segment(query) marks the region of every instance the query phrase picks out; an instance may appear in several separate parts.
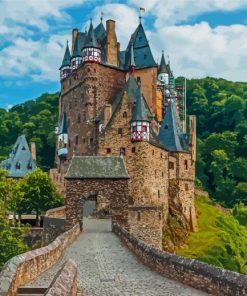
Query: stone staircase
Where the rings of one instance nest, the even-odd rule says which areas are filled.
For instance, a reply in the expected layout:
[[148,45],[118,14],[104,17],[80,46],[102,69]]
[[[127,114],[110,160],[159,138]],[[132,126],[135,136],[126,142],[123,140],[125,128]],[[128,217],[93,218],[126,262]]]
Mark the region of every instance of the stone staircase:
[[45,294],[47,290],[47,288],[43,288],[27,287],[20,287],[22,288],[18,288],[18,290],[16,296],[41,296],[45,295]]

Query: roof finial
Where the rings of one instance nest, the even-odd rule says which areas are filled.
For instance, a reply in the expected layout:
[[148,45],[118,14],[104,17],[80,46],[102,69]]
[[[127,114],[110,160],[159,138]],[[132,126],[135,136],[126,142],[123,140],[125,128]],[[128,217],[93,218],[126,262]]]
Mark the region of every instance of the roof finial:
[[92,16],[90,19],[90,24],[92,24]]
[[103,20],[103,16],[104,14],[101,10],[101,18],[100,16],[101,24]]
[[164,50],[162,50],[162,55],[164,55]]
[[142,13],[145,13],[145,8],[141,7],[139,9],[139,21],[141,25]]
[[85,33],[87,33],[87,25],[85,28]]

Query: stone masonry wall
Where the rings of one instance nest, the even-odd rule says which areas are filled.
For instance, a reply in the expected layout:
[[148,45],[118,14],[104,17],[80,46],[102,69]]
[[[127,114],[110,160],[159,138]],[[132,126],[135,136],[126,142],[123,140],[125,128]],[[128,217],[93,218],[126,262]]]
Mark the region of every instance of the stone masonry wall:
[[36,278],[43,272],[48,269],[56,263],[59,259],[63,253],[66,247],[73,242],[80,232],[80,228],[76,224],[73,228],[59,236],[56,240],[47,246],[31,251],[25,253],[14,257],[7,262],[4,266],[2,271],[0,274],[0,295],[10,296],[14,296],[18,288],[18,287],[22,286]]
[[95,119],[99,117],[103,111],[103,107],[114,100],[116,95],[122,88],[125,81],[125,73],[118,69],[96,64],[85,64],[80,67],[72,76],[62,81],[61,90],[61,96],[60,101],[61,111],[60,118],[65,111],[67,113],[69,142],[68,147],[68,156],[67,161],[60,161],[56,155],[56,161],[59,173],[65,173],[68,167],[68,165],[73,155],[95,155],[97,150],[97,136],[98,128]]
[[113,215],[112,220],[124,225],[127,225],[128,198],[128,179],[66,179],[66,198],[65,202],[66,206],[66,220],[68,228],[73,227],[79,220],[82,224],[82,217],[83,205],[82,203],[86,196],[94,195],[107,198]]
[[143,206],[129,206],[128,210],[128,214],[129,232],[134,236],[145,242],[147,244],[158,249],[162,249],[162,230],[163,220],[162,222],[163,212],[162,207],[151,205],[147,205]]
[[56,276],[49,288],[45,294],[45,296],[76,296],[77,294],[77,267],[76,263],[72,260],[70,259],[64,264],[62,268]]
[[152,248],[129,233],[118,225],[114,224],[113,227],[113,232],[119,236],[122,241],[133,253],[137,255],[142,262],[165,277],[171,278],[173,280],[177,280],[185,284],[212,294],[218,296],[242,296],[247,295],[247,276],[243,275],[223,269],[215,267],[199,261],[182,257]]

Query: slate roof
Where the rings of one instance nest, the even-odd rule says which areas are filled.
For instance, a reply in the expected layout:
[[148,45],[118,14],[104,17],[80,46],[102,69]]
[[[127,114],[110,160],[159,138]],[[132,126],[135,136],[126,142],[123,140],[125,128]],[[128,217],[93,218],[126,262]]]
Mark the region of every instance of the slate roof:
[[[2,167],[8,171],[9,175],[9,177],[17,178],[21,178],[36,169],[36,164],[32,157],[29,147],[29,146],[24,135],[20,135],[22,136],[19,136],[9,156],[9,159],[5,160],[1,163],[1,167]],[[17,169],[17,166],[21,167],[19,168],[21,169]]]
[[162,55],[161,60],[158,71],[158,74],[162,73],[166,73],[169,74],[168,68],[167,65],[165,61],[164,53],[162,50]]
[[68,40],[67,43],[67,44],[63,60],[61,67],[60,66],[59,70],[64,67],[66,66],[70,66],[71,55],[70,52],[68,44]]
[[136,102],[134,109],[134,111],[132,117],[132,121],[146,121],[150,122],[150,116],[149,111],[147,107],[147,103],[146,103],[144,98],[142,94],[140,94],[137,99]]
[[183,133],[182,135],[180,120],[177,109],[175,101],[171,100],[168,105],[168,107],[164,118],[159,132],[158,138],[161,143],[169,150],[173,152],[184,152],[188,150],[184,138],[185,138]]
[[85,39],[85,43],[84,43],[83,47],[97,47],[95,48],[99,47],[97,42],[96,37],[95,35],[93,26],[92,21],[91,21],[90,25],[89,30]]
[[102,44],[102,43],[106,37],[106,31],[104,25],[103,26],[102,21],[94,30],[94,32],[96,39],[98,42],[98,43]]
[[129,177],[127,173],[126,168],[124,162],[122,158],[118,156],[77,156],[73,157],[65,178],[68,179],[128,179]]
[[77,35],[74,45],[72,56],[72,58],[78,57],[82,56],[80,45],[80,37]]
[[137,69],[140,68],[150,67],[153,66],[157,66],[157,65],[154,59],[143,27],[141,23],[140,23],[135,31],[132,35],[126,50],[125,55],[125,68],[127,69],[130,63],[131,53],[131,44],[133,43],[134,52],[135,64]]
[[59,128],[59,134],[66,134],[68,133],[67,122],[67,115],[65,111],[63,114],[63,115],[60,127]]

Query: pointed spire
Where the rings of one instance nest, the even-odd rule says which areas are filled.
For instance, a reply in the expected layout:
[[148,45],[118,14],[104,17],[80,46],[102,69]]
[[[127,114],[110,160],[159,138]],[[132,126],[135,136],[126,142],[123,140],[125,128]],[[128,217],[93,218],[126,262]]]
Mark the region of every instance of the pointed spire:
[[174,100],[171,100],[168,105],[166,113],[162,123],[158,137],[161,142],[168,150],[173,151],[185,151],[184,147],[183,149],[183,144],[181,126],[180,119],[178,113],[176,103]]
[[150,120],[148,116],[149,112],[148,108],[147,110],[147,105],[143,96],[140,91],[140,94],[137,99],[132,118],[131,122],[136,121],[145,121],[150,122]]
[[68,44],[68,39],[67,41],[67,45],[66,47],[64,56],[62,64],[60,68],[60,69],[67,66],[70,66],[70,62],[71,56]]
[[98,47],[95,35],[93,26],[92,21],[92,19],[90,19],[90,25],[85,41],[84,49],[86,47],[96,47],[96,48]]
[[167,66],[165,60],[164,54],[164,50],[162,50],[162,54],[161,61],[159,67],[158,73],[160,74],[161,73],[165,73],[169,74]]

